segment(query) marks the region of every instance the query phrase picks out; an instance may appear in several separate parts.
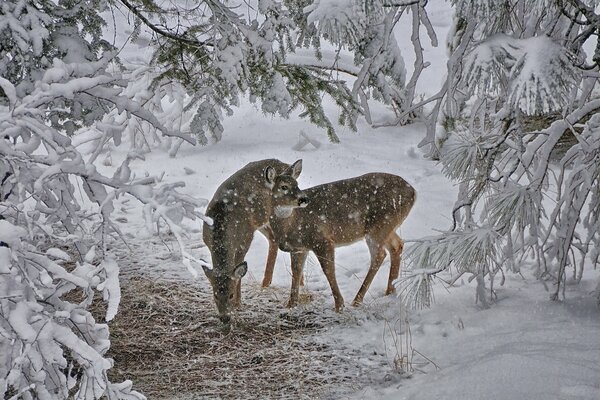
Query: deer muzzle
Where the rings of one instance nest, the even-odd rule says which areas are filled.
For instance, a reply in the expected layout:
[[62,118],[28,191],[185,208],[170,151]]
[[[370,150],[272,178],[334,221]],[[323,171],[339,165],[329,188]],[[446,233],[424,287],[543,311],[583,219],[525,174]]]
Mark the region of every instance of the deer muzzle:
[[220,321],[224,324],[229,324],[231,321],[231,316],[228,314],[221,314],[223,315],[219,315],[219,317]]
[[308,196],[302,195],[298,197],[298,205],[303,208],[307,206],[309,202]]

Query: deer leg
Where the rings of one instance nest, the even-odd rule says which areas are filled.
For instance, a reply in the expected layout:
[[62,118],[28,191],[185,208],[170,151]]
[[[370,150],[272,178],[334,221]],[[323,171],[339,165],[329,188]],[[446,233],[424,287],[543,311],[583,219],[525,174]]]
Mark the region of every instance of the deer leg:
[[232,300],[232,304],[235,309],[236,307],[236,309],[241,307],[241,280],[240,280],[236,283],[235,294],[234,292],[234,297]]
[[337,283],[335,272],[335,248],[332,243],[328,243],[318,247],[313,250],[319,260],[321,266],[331,288],[334,299],[336,312],[341,312],[344,307],[344,300]]
[[298,304],[299,294],[299,287],[304,263],[308,254],[308,251],[302,251],[300,252],[294,252],[290,253],[291,259],[292,279],[290,297],[287,306],[289,308],[294,307]]
[[[269,243],[269,247],[268,252],[264,275],[262,283],[263,288],[269,287],[271,285],[278,249],[278,245],[275,239],[273,232],[269,226],[266,226],[260,229],[260,231],[267,239]],[[300,286],[304,286],[304,278],[301,274],[300,281]]]
[[368,236],[366,237],[368,246],[371,256],[371,262],[370,267],[364,280],[359,290],[352,303],[353,306],[357,306],[361,304],[368,289],[372,281],[379,269],[384,260],[386,255],[384,246],[379,242],[372,238]]
[[[237,265],[244,261],[245,256],[249,249],[253,237],[247,238],[247,240],[240,244],[238,249],[235,254],[234,261],[234,265]],[[234,292],[234,296],[232,300],[232,304],[234,308],[241,308],[241,278],[236,284],[235,290]]]
[[393,283],[399,276],[400,267],[401,255],[403,251],[404,243],[400,237],[394,232],[388,237],[388,243],[387,248],[390,254],[391,259],[390,272],[387,288],[385,294],[388,295],[396,292]]
[[269,246],[267,258],[264,275],[262,283],[262,287],[267,287],[271,285],[278,248],[277,244],[273,241],[269,240]]

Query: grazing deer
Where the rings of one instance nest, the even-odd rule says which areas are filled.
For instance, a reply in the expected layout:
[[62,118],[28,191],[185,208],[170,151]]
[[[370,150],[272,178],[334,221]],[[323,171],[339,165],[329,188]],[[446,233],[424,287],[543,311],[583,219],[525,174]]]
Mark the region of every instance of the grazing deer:
[[[304,263],[309,250],[315,253],[332,290],[337,312],[343,309],[344,301],[336,280],[334,257],[335,247],[351,244],[365,237],[371,256],[370,268],[353,302],[356,307],[361,303],[373,279],[386,256],[385,250],[389,251],[391,258],[391,265],[386,294],[394,293],[393,281],[398,278],[403,242],[395,231],[405,219],[413,206],[416,196],[415,189],[399,176],[383,173],[370,173],[362,176],[321,185],[300,191],[297,186],[290,186],[289,182],[279,182],[274,171],[267,169],[265,173],[269,181],[273,182],[272,201],[273,213],[269,220],[269,224],[281,250],[291,253],[292,281],[291,292],[288,306],[293,307],[298,303],[299,285]],[[300,198],[308,199],[308,204],[299,202]]]
[[[277,246],[268,224],[269,217],[272,212],[272,180],[282,173],[285,177],[281,181],[289,181],[297,186],[296,180],[301,172],[302,166],[301,159],[290,165],[275,159],[268,159],[250,163],[235,173],[221,184],[207,207],[206,215],[213,220],[212,225],[203,224],[203,240],[210,250],[214,270],[204,266],[204,271],[213,288],[214,298],[221,320],[225,323],[229,322],[231,309],[240,305],[241,299],[241,287],[240,280],[247,271],[247,265],[244,260],[253,238],[254,232],[258,230],[265,235],[269,242],[269,247],[264,278],[262,283],[263,287],[270,285],[277,253]],[[267,181],[265,172],[268,168],[271,181]]]

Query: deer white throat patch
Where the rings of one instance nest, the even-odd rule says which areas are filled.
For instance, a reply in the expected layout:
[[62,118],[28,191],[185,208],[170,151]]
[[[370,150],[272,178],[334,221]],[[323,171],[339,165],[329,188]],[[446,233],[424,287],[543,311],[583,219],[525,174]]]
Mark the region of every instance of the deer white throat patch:
[[279,218],[287,218],[291,216],[293,212],[294,208],[295,207],[283,206],[276,206],[274,211],[276,216]]

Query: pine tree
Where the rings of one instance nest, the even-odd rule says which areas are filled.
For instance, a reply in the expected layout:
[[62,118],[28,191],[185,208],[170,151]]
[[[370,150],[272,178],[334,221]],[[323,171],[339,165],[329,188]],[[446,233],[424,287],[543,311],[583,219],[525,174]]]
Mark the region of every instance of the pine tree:
[[[203,1],[190,9],[175,5],[166,9],[154,1],[122,0],[122,4],[137,17],[137,23],[152,32],[156,49],[152,64],[161,70],[155,81],[179,82],[191,97],[184,108],[194,113],[189,129],[201,143],[220,139],[223,132],[222,117],[231,114],[243,95],[260,104],[263,113],[288,117],[293,110],[301,109],[300,115],[326,130],[331,142],[339,141],[332,123],[323,108],[322,97],[330,96],[339,108],[339,122],[355,131],[357,118],[362,114],[371,122],[368,101],[371,97],[393,106],[399,116],[399,122],[406,123],[414,111],[412,107],[416,82],[423,67],[421,62],[407,85],[404,61],[393,35],[393,29],[403,15],[410,11],[418,17],[413,19],[417,41],[419,26],[425,24],[434,44],[436,40],[424,8],[425,2],[411,2],[404,6],[385,0],[370,1],[352,0],[261,0],[246,3],[241,7],[237,2]],[[422,59],[420,44],[416,43],[417,59]],[[356,78],[351,88],[345,80]],[[177,14],[176,20],[167,16]]]
[[[96,292],[107,302],[106,322],[116,315],[120,297],[119,266],[105,251],[107,235],[118,235],[119,231],[111,219],[114,200],[120,196],[131,196],[143,203],[149,226],[166,223],[181,245],[183,232],[179,224],[184,217],[195,218],[195,208],[203,203],[177,193],[180,183],[164,184],[156,177],[135,178],[131,173],[129,163],[141,154],[131,153],[111,177],[97,171],[94,162],[107,141],[119,142],[126,124],[109,123],[105,119],[109,114],[116,119],[129,114],[153,127],[165,136],[195,142],[190,136],[166,128],[153,114],[125,92],[123,79],[116,65],[114,48],[102,38],[103,20],[98,12],[108,6],[108,2],[92,0],[40,1],[10,0],[3,2],[0,12],[0,226],[0,397],[14,399],[91,399],[102,398],[139,399],[145,397],[131,389],[131,382],[112,383],[106,375],[113,362],[104,356],[110,345],[107,325],[97,322],[88,310]],[[83,155],[75,142],[84,138],[93,139],[90,154]],[[180,247],[187,263],[195,260]]]
[[[439,158],[446,176],[460,183],[459,196],[454,206],[452,229],[440,235],[424,239],[411,248],[409,252],[414,268],[425,268],[424,275],[432,275],[451,266],[458,270],[456,278],[468,272],[478,281],[478,298],[485,303],[484,277],[489,277],[493,288],[494,276],[507,270],[518,272],[521,265],[534,258],[538,278],[554,280],[556,286],[551,298],[558,299],[567,276],[566,269],[572,267],[574,280],[580,280],[585,265],[597,266],[599,260],[600,162],[600,99],[595,88],[600,65],[598,36],[600,17],[595,10],[598,2],[576,0],[548,1],[509,0],[455,1],[454,28],[450,37],[447,81],[435,100],[427,136],[422,144],[429,146],[431,156]],[[585,53],[584,44],[595,44],[596,52],[590,56]]]

